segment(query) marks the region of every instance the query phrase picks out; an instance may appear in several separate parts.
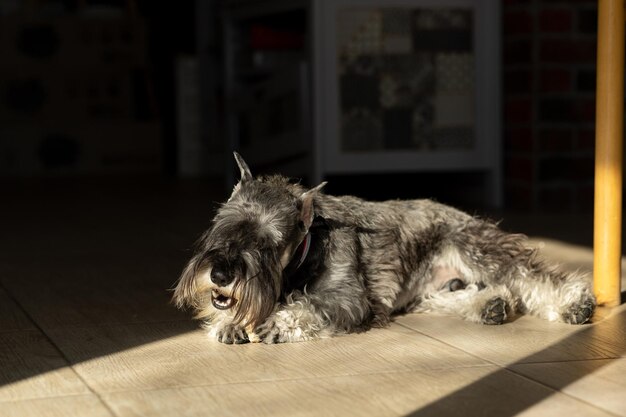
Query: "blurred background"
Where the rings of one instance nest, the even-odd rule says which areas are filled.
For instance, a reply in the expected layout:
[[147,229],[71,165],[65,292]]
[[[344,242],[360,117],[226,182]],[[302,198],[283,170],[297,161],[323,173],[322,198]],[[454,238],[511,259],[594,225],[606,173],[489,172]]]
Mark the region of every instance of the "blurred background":
[[199,0],[173,3],[143,0],[0,0],[0,183],[19,194],[60,189],[61,198],[82,190],[131,184],[158,194],[161,187],[183,187],[221,199],[236,179],[231,151],[239,151],[255,173],[281,172],[310,185],[328,179],[328,192],[353,194],[372,199],[429,197],[470,210],[506,210],[510,212],[587,214],[592,212],[595,102],[596,2],[555,0],[364,1]]

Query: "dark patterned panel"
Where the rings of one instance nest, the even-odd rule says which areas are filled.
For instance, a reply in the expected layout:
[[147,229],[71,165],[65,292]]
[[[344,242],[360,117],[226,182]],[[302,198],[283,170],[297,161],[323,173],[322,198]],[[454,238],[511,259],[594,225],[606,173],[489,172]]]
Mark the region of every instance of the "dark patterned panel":
[[465,149],[474,146],[474,60],[472,48],[473,15],[470,10],[457,9],[359,8],[340,11],[338,23],[340,27],[339,62],[342,150],[347,151],[359,151],[393,149]]

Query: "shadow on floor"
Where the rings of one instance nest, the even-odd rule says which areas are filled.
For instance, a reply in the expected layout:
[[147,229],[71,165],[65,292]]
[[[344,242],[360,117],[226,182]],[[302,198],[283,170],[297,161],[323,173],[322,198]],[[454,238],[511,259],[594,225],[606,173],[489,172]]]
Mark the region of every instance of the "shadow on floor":
[[[85,327],[101,327],[143,323],[148,329],[152,323],[173,322],[156,333],[139,334],[125,345],[117,346],[118,351],[196,330],[199,325],[190,320],[190,315],[177,310],[170,302],[170,291],[191,254],[193,244],[210,222],[212,211],[221,198],[220,187],[200,182],[183,183],[139,180],[85,181],[62,180],[43,182],[24,180],[7,187],[2,203],[0,227],[0,329],[0,386],[72,365],[60,349],[54,335],[58,330]],[[99,346],[90,345],[89,349],[79,356],[86,360],[115,352]]]
[[[617,358],[626,351],[626,338],[624,337],[626,329],[626,309],[597,323],[587,325],[580,331],[553,345],[548,348],[536,353],[487,376],[408,415],[412,417],[437,416],[467,416],[496,414],[501,417],[513,416],[518,414],[549,397],[553,392],[546,390],[525,391],[523,395],[508,397],[507,401],[498,401],[498,410],[485,410],[485,398],[498,396],[497,388],[506,378],[505,374],[513,372],[516,365],[538,362],[552,351],[559,352],[565,347],[579,344],[584,347],[586,341],[591,338],[600,340],[614,351]],[[559,391],[574,382],[597,371],[608,363],[607,361],[576,361],[568,362],[569,373],[561,378],[550,388]]]

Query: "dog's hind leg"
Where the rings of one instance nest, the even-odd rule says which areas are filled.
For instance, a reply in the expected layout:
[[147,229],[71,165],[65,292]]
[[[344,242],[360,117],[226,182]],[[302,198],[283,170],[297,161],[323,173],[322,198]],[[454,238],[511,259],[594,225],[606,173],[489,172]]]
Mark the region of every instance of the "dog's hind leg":
[[430,313],[457,316],[472,322],[486,324],[501,324],[514,312],[516,303],[509,289],[502,285],[483,287],[478,284],[469,284],[463,289],[451,292],[447,289],[424,295],[413,311],[420,313]]
[[464,289],[453,291],[445,286],[438,291],[426,292],[415,311],[454,315],[459,316],[473,322],[488,324],[500,324],[512,313],[518,312],[535,316],[551,321],[559,321],[572,324],[581,324],[586,322],[592,317],[596,304],[590,283],[584,275],[561,271],[554,267],[549,267],[540,262],[531,259],[526,263],[502,271],[497,280],[493,279],[468,284]]
[[478,283],[483,282],[488,290],[492,287],[507,286],[516,304],[510,303],[513,311],[518,311],[552,321],[560,321],[573,324],[580,324],[589,320],[593,313],[596,303],[589,280],[583,275],[561,271],[555,266],[539,258],[537,251],[529,246],[524,236],[504,233],[492,224],[486,223],[476,223],[467,226],[449,238],[451,243],[435,260],[444,265],[451,265],[461,272],[461,277],[468,282]]
[[432,260],[433,265],[422,287],[420,301],[414,311],[458,316],[472,322],[487,324],[501,324],[515,311],[516,301],[508,288],[495,282],[487,276],[482,276],[481,265],[473,265],[471,259],[464,259],[458,248],[451,245],[441,250]]
[[592,317],[596,304],[590,281],[582,274],[561,271],[554,267],[547,266],[543,262],[532,260],[528,267],[519,268],[519,276],[511,280],[511,287],[520,299],[520,310],[524,313],[536,316],[551,321],[559,321],[572,324],[581,324],[586,322]]

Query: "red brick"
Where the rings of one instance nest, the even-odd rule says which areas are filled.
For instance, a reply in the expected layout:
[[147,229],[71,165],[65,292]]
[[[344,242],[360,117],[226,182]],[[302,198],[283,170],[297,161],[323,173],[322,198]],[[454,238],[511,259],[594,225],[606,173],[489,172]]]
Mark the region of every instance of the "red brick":
[[585,184],[577,185],[575,193],[576,204],[577,208],[581,211],[588,212],[592,212],[594,205],[594,188],[593,183],[589,183]]
[[532,198],[532,190],[530,185],[514,184],[508,183],[505,187],[505,205],[508,209],[531,210],[533,205]]
[[581,8],[578,10],[577,23],[577,33],[593,35],[597,35],[598,29],[598,13],[597,7],[593,8]]
[[513,41],[504,41],[503,58],[504,65],[519,64],[529,63],[532,62],[532,43],[530,39],[521,39]]
[[572,149],[573,137],[573,132],[569,129],[558,129],[544,129],[539,132],[539,141],[541,150],[550,152],[555,151],[569,151]]
[[597,0],[540,0],[539,3],[552,6],[562,5],[564,3],[577,3],[580,5],[586,3],[593,3],[593,5],[597,5]]
[[570,71],[566,69],[543,69],[540,74],[540,92],[561,92],[570,91],[572,87],[572,77]]
[[538,177],[540,182],[545,183],[563,182],[569,180],[571,176],[572,166],[572,157],[563,153],[559,154],[555,154],[541,158],[538,163]]
[[596,111],[595,99],[591,98],[581,98],[576,101],[575,110],[575,114],[578,120],[588,122],[595,122],[595,109]]
[[596,53],[596,39],[542,39],[540,47],[540,58],[543,62],[566,63],[595,63]]
[[505,150],[510,151],[514,151],[531,152],[533,149],[533,140],[532,129],[525,127],[519,128],[506,128],[504,133],[505,143]]
[[531,15],[528,11],[522,10],[516,10],[518,11],[505,12],[503,18],[503,30],[504,34],[526,34],[531,32],[533,24]]
[[576,119],[575,100],[570,96],[566,96],[562,95],[557,97],[551,97],[539,99],[538,119],[543,122],[553,123],[556,122],[570,123]]
[[595,130],[587,129],[581,129],[577,131],[576,146],[577,150],[591,150],[595,149]]
[[571,30],[572,26],[572,11],[566,8],[560,9],[546,9],[541,11],[539,17],[539,27],[542,32],[566,32]]
[[544,183],[565,182],[577,183],[583,181],[589,181],[593,179],[594,171],[594,160],[593,155],[578,156],[565,153],[560,153],[542,157],[538,164],[538,177],[540,181]]
[[595,102],[594,98],[577,97],[565,95],[561,95],[557,97],[544,98],[540,100],[539,106],[540,111],[538,115],[540,121],[551,122],[566,122],[574,124],[583,123],[593,123],[595,120]]
[[542,188],[539,193],[538,209],[553,212],[567,212],[572,211],[573,205],[573,191],[571,187],[565,186],[561,186],[557,187]]
[[510,98],[506,100],[505,107],[505,123],[529,123],[532,119],[532,105],[531,100],[527,98],[519,99],[512,99]]
[[594,167],[595,159],[591,154],[587,156],[577,157],[572,160],[572,169],[570,173],[570,178],[576,182],[587,181],[592,181],[594,178]]
[[533,166],[530,157],[524,156],[509,156],[505,158],[505,175],[507,179],[523,181],[530,184],[533,180]]
[[532,75],[530,70],[509,70],[504,72],[504,94],[519,93],[531,93]]

